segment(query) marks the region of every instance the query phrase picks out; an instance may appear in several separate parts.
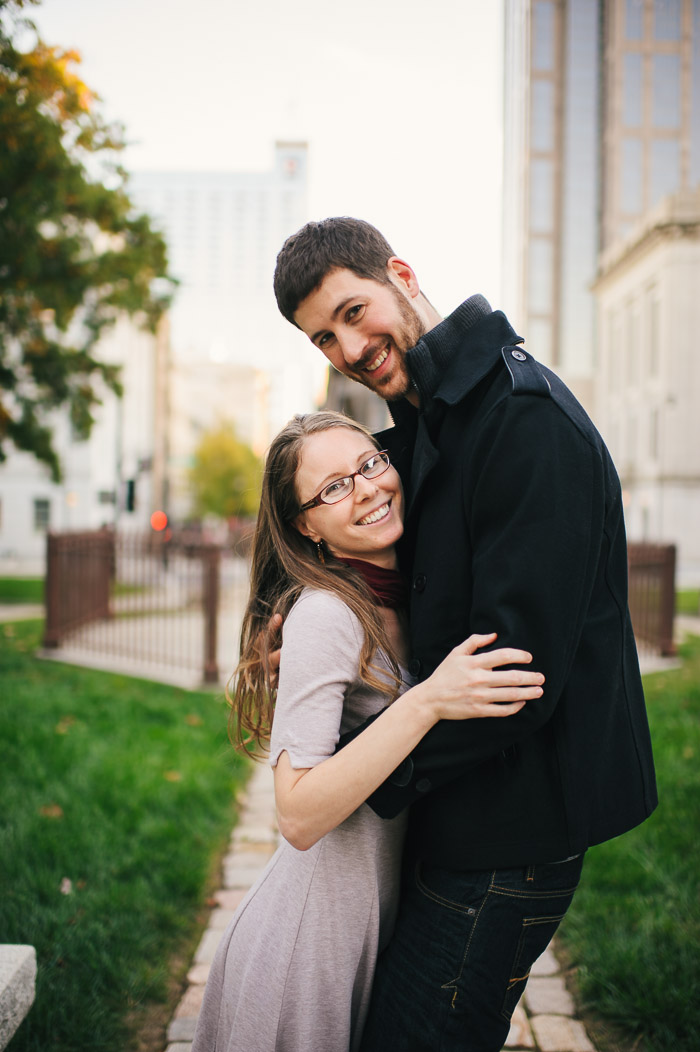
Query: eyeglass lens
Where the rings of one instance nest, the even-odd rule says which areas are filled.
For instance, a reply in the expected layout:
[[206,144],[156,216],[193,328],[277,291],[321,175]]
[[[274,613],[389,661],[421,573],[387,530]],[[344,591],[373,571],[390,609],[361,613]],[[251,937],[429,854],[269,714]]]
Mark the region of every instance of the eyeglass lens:
[[[341,500],[348,495],[354,488],[354,476],[348,476],[334,481],[322,490],[319,496],[324,503],[332,504]],[[368,479],[373,479],[383,473],[389,466],[390,462],[387,453],[382,453],[372,457],[362,465],[357,473]]]

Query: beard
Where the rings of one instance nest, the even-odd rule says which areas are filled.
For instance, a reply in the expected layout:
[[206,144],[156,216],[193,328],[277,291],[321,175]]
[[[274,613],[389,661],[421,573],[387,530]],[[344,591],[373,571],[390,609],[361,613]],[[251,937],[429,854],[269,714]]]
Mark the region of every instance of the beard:
[[[395,328],[394,334],[380,338],[350,370],[352,377],[387,401],[396,401],[405,397],[413,385],[406,363],[406,353],[416,345],[428,328],[409,300],[391,282],[390,287],[399,315],[399,321]],[[381,352],[388,340],[391,345],[391,351],[395,358],[392,371],[374,380],[371,373],[367,373],[366,368]]]

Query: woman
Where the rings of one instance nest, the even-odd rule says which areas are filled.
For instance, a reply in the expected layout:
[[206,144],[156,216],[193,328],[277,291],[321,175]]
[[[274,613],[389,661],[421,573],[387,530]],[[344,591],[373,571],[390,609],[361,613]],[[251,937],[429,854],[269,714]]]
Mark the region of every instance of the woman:
[[[339,414],[326,412],[295,417],[274,440],[268,454],[252,559],[251,594],[243,625],[240,660],[232,702],[232,727],[239,742],[269,743],[280,831],[285,840],[241,905],[223,937],[210,973],[192,1052],[346,1052],[357,1049],[368,1005],[376,957],[390,937],[396,906],[405,816],[383,822],[363,803],[438,720],[509,716],[541,692],[542,675],[520,671],[499,671],[497,665],[530,662],[530,654],[506,648],[478,656],[477,649],[494,641],[495,635],[473,636],[454,650],[425,682],[411,687],[406,675],[404,585],[397,571],[395,544],[403,533],[403,498],[399,476],[367,430]],[[264,641],[271,616],[277,612],[285,620],[275,709]],[[334,752],[339,736],[377,712],[382,714],[343,750]]]

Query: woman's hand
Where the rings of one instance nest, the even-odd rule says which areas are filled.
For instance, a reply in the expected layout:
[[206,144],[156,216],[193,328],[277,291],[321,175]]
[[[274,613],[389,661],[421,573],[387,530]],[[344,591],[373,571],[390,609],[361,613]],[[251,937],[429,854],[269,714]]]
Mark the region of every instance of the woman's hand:
[[496,632],[485,635],[473,635],[452,650],[423,685],[427,690],[427,698],[436,720],[443,719],[455,720],[472,718],[509,716],[520,711],[527,701],[542,696],[543,674],[526,670],[500,670],[499,665],[530,664],[533,656],[528,652],[511,648],[505,648],[478,654],[479,649],[493,642],[497,637]]

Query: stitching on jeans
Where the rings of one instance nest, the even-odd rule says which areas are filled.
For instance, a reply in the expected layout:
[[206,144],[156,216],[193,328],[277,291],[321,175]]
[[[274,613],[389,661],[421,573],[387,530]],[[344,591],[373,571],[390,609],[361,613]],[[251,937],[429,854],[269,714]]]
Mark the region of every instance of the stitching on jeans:
[[539,891],[530,890],[521,892],[515,889],[499,886],[491,884],[489,888],[490,892],[508,897],[530,899],[546,899],[567,897],[573,895],[578,885],[568,889],[559,890]]
[[427,897],[445,907],[461,914],[469,916],[475,912],[473,907],[469,906],[463,906],[450,900],[448,900],[438,895],[426,886],[421,879],[420,874],[420,862],[417,862],[415,870],[415,881],[421,892]]
[[[483,898],[475,917],[471,929],[467,942],[458,974],[454,979],[441,987],[446,989],[457,983],[463,974],[464,968],[476,927],[481,913],[486,903],[489,892]],[[458,990],[459,989],[455,988],[451,1004],[451,1010],[455,1009]],[[491,881],[495,875],[495,871],[493,871]]]

